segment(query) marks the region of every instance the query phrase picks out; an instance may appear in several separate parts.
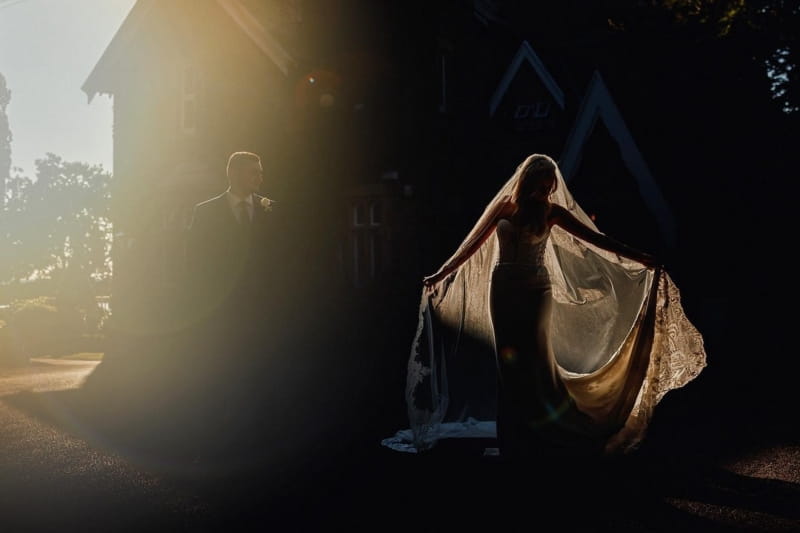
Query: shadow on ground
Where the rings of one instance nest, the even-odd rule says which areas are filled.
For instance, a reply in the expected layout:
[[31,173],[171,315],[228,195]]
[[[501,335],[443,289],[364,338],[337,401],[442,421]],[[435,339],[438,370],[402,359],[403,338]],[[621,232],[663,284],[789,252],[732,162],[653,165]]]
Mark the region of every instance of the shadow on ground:
[[735,364],[711,364],[694,382],[667,395],[658,408],[644,444],[628,456],[593,465],[547,464],[526,471],[483,453],[493,440],[442,441],[430,452],[409,455],[382,447],[379,442],[407,424],[402,394],[408,331],[400,331],[395,337],[374,335],[356,341],[330,332],[276,347],[272,357],[251,367],[231,369],[188,357],[165,337],[135,348],[139,356],[100,364],[84,388],[69,391],[19,394],[4,401],[123,457],[196,493],[213,509],[202,526],[210,531],[231,531],[282,524],[304,527],[365,527],[382,530],[522,529],[552,518],[581,531],[796,531],[800,525],[800,485],[777,477],[736,474],[727,466],[737,459],[800,442],[791,413],[792,396],[788,378],[764,382]]

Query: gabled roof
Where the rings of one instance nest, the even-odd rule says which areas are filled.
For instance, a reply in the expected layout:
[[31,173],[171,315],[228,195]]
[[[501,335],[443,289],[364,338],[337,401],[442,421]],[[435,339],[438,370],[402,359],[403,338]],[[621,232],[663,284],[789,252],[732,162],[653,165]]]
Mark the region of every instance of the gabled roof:
[[[87,95],[90,102],[97,93],[112,94],[113,89],[111,73],[121,60],[126,49],[132,42],[147,16],[159,2],[158,0],[137,0],[81,88]],[[238,0],[215,0],[239,27],[278,68],[284,75],[288,75],[290,69],[295,63],[293,58],[270,33],[258,19]]]
[[292,57],[271,34],[259,20],[238,0],[216,0],[240,27],[253,41],[264,54],[268,56],[284,75],[288,76],[289,72],[295,61]]
[[565,181],[569,182],[579,166],[584,145],[590,137],[598,119],[602,119],[610,134],[619,147],[625,166],[635,179],[642,197],[650,211],[654,214],[662,234],[670,246],[674,244],[676,236],[675,224],[673,215],[664,199],[658,186],[609,92],[599,72],[595,71],[582,101],[571,131],[567,138],[564,150],[559,161],[559,165]]
[[490,116],[493,116],[498,107],[516,76],[524,61],[527,61],[533,68],[544,85],[552,95],[559,107],[563,110],[565,106],[565,100],[563,92],[528,42],[529,41],[523,41],[500,82],[497,87],[490,101]]
[[120,60],[124,50],[132,41],[142,22],[155,4],[157,0],[137,0],[131,9],[90,74],[80,88],[87,94],[90,104],[95,94],[112,94],[112,87],[109,73],[117,64]]

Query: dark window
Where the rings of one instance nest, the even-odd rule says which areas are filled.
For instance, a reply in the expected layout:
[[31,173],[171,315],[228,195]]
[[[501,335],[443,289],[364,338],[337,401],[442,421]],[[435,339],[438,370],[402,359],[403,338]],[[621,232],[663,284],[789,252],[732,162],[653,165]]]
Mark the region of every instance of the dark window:
[[535,106],[534,115],[532,115],[536,118],[545,118],[549,116],[551,106],[549,102],[537,102]]
[[356,287],[366,286],[380,273],[383,266],[382,234],[381,229],[383,221],[383,207],[380,200],[367,201],[363,200],[352,205],[351,212],[351,235],[350,244],[352,249],[351,268],[353,282]]
[[518,104],[514,110],[513,117],[515,130],[523,132],[538,131],[552,126],[551,122],[548,120],[551,116],[552,107],[550,102],[544,101],[539,101],[529,104]]
[[380,203],[376,201],[370,204],[370,225],[375,226],[379,226],[382,222],[382,207]]
[[356,204],[353,208],[353,226],[363,226],[366,222],[366,212],[364,204]]

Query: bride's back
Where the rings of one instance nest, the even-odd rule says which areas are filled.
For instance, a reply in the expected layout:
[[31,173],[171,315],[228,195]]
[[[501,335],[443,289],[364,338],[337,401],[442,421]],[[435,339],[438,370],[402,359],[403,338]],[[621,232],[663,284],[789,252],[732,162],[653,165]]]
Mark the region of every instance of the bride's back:
[[498,263],[511,263],[524,264],[539,267],[544,266],[544,253],[550,228],[547,224],[541,229],[534,228],[533,225],[519,225],[504,217],[498,221],[496,234],[498,241]]

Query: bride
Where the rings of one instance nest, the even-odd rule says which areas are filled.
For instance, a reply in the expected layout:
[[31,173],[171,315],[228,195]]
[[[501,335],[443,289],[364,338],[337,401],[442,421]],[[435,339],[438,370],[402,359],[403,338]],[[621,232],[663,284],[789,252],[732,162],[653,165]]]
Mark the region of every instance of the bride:
[[406,395],[411,428],[383,441],[386,446],[403,451],[422,451],[445,437],[496,437],[502,457],[513,460],[542,459],[554,456],[599,456],[633,450],[644,437],[652,412],[665,393],[692,380],[706,365],[702,337],[684,315],[677,288],[654,256],[632,248],[600,232],[570,196],[556,162],[544,153],[528,156],[489,205],[461,245],[436,273],[425,278],[418,328],[409,362]]

